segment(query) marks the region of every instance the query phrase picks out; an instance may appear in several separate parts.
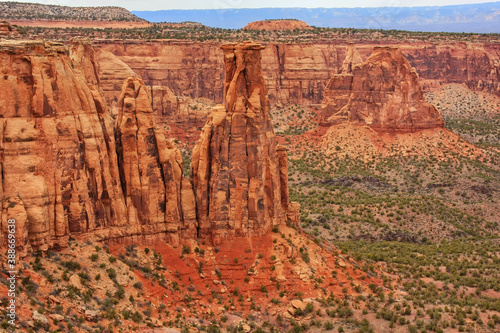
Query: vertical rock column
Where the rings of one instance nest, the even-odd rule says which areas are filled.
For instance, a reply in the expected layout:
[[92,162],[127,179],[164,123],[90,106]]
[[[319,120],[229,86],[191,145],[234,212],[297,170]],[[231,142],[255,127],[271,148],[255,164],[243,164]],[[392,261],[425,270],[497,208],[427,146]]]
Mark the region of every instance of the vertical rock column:
[[270,106],[261,69],[261,45],[249,43],[223,45],[225,69],[224,104],[216,106],[212,111],[193,152],[192,171],[193,183],[195,190],[200,237],[211,239],[214,244],[220,244],[226,237],[258,235],[264,233],[273,225],[281,223],[285,219],[286,209],[282,202],[282,193],[288,193],[287,183],[280,176],[280,160],[269,112]]
[[171,140],[167,141],[162,133],[156,127],[149,92],[141,79],[129,78],[124,83],[119,104],[119,112],[116,125],[117,149],[119,164],[120,176],[128,213],[128,221],[130,229],[139,228],[136,232],[145,241],[151,243],[164,239],[171,244],[178,245],[181,237],[192,238],[196,236],[196,226],[194,200],[191,184],[183,178],[181,153]]

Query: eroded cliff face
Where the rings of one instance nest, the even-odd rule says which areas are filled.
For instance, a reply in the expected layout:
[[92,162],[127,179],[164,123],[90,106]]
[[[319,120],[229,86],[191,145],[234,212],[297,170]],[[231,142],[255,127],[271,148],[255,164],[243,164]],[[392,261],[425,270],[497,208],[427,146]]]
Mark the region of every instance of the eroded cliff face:
[[153,111],[151,105],[151,97],[142,80],[134,78],[129,78],[124,82],[119,104],[119,112],[116,125],[117,150],[121,182],[123,189],[128,215],[128,224],[131,228],[140,227],[135,233],[152,242],[159,240],[165,240],[171,244],[178,245],[181,237],[195,238],[197,227],[193,191],[190,183],[183,178],[181,153],[172,140],[166,141],[164,135],[156,126]]
[[[99,45],[101,49],[111,52],[129,66],[143,78],[147,85],[164,86],[171,88],[175,95],[193,98],[207,98],[218,103],[222,102],[222,94],[218,89],[223,81],[223,71],[222,54],[217,43],[203,43],[172,41],[153,41],[149,42],[125,41],[101,41]],[[349,43],[344,43],[323,41],[312,44],[290,44],[268,43],[262,51],[262,71],[265,78],[271,104],[321,104],[324,97],[324,89],[331,77],[339,72],[349,51]],[[397,46],[417,71],[424,84],[424,88],[443,83],[464,83],[472,89],[500,94],[500,44],[488,44],[451,42],[439,44],[424,43],[414,44],[389,44],[385,46]],[[356,45],[357,51],[362,59],[366,59],[371,53],[374,47],[382,45],[372,42],[364,42]]]
[[[19,249],[27,249],[31,245],[43,248],[64,243],[68,234],[94,231],[99,235],[104,232],[109,236],[109,226],[117,226],[116,232],[120,233],[120,226],[126,225],[127,215],[121,189],[116,158],[113,125],[105,103],[97,88],[91,84],[87,84],[83,71],[75,71],[66,46],[39,42],[3,42],[0,47],[0,68],[2,77],[0,81],[2,96],[0,103],[0,140],[2,155],[2,174],[0,194],[3,205],[2,214],[2,232],[6,232],[6,220],[10,214],[20,217],[19,225],[24,236],[17,242]],[[19,215],[13,213],[14,209]]]
[[224,103],[213,109],[193,152],[192,169],[193,184],[195,188],[199,226],[199,236],[211,239],[216,244],[220,244],[224,239],[235,236],[245,236],[261,234],[269,230],[271,226],[284,221],[288,203],[288,186],[280,172],[286,173],[286,153],[278,153],[277,145],[269,113],[270,106],[261,69],[261,45],[249,43],[223,45],[225,68]]
[[313,29],[306,22],[298,20],[291,19],[287,20],[282,20],[277,19],[273,20],[269,20],[255,21],[247,24],[243,29],[250,30],[269,30],[271,31],[276,30],[281,31],[285,30],[304,29]]
[[119,103],[122,107],[118,116],[117,129],[98,86],[99,78],[96,74],[93,50],[89,45],[76,43],[68,47],[58,44],[35,42],[3,42],[0,46],[0,61],[2,98],[0,102],[0,123],[1,175],[0,184],[2,240],[6,234],[7,219],[15,217],[18,237],[16,244],[21,254],[26,253],[32,246],[43,249],[55,246],[64,246],[69,235],[85,235],[99,240],[108,239],[148,242],[163,239],[173,244],[178,243],[180,237],[196,237],[196,215],[194,205],[194,194],[190,183],[182,178],[182,162],[179,150],[156,130],[149,95],[141,80],[131,78],[126,81]]
[[376,47],[369,58],[363,63],[352,66],[346,66],[346,70],[351,69],[351,72],[347,71],[333,76],[326,88],[326,94],[321,113],[321,124],[326,126],[345,122],[349,122],[367,125],[376,130],[389,132],[393,131],[408,132],[423,129],[443,127],[444,123],[437,109],[425,101],[422,90],[418,81],[418,75],[405,58],[399,48],[389,47]]
[[181,153],[172,140],[167,140],[162,129],[157,126],[151,91],[158,94],[158,89],[147,87],[142,80],[133,75],[124,81],[117,103],[115,120],[107,106],[100,86],[103,80],[98,74],[96,55],[89,43],[75,42],[68,47],[61,44],[34,42],[2,42],[0,46],[0,61],[2,98],[0,102],[0,197],[2,202],[0,238],[5,246],[8,219],[16,219],[17,250],[22,257],[32,248],[65,247],[69,236],[146,244],[165,242],[175,246],[185,239],[207,238],[217,244],[228,237],[260,235],[285,219],[287,212],[292,220],[297,217],[299,206],[295,204],[288,209],[288,193],[286,152],[283,147],[277,148],[269,113],[269,103],[260,67],[260,44],[225,45],[226,75],[225,104],[214,111],[194,155],[193,164],[194,190],[192,183],[183,177]]

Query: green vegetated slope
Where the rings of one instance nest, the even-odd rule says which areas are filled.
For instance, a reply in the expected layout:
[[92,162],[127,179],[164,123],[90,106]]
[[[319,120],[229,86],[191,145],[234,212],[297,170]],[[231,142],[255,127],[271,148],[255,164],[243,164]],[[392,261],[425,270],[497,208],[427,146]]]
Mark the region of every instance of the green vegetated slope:
[[146,21],[129,12],[126,8],[106,6],[108,7],[75,7],[52,5],[48,5],[32,3],[12,2],[0,2],[0,19],[17,20],[69,20],[110,21]]
[[436,105],[443,117],[447,128],[458,134],[465,139],[480,146],[486,147],[490,146],[500,148],[500,100],[498,96],[482,92],[471,91],[465,85],[453,84],[449,84],[426,94],[426,98],[431,104]]
[[[37,36],[38,38],[55,39],[67,38],[68,36],[84,34],[90,38],[109,38],[132,39],[173,39],[197,41],[222,42],[238,42],[250,39],[259,42],[299,43],[320,42],[335,40],[347,40],[355,42],[362,42],[368,40],[378,42],[408,41],[412,43],[417,41],[436,42],[462,41],[467,42],[484,42],[489,41],[496,42],[499,34],[450,33],[418,32],[395,30],[367,29],[335,28],[326,28],[312,27],[312,29],[302,30],[301,29],[277,31],[234,29],[215,28],[186,22],[182,24],[161,24],[155,23],[150,26],[142,28],[117,29],[101,28],[60,28],[24,27],[21,32],[23,36]],[[135,21],[138,17],[132,18],[124,16],[124,20]],[[83,19],[88,21],[89,14],[85,14]],[[40,19],[50,19],[44,14]],[[37,17],[41,15],[29,13]],[[23,13],[19,18],[25,18]],[[111,9],[116,7],[102,7]],[[14,20],[17,16],[10,16]],[[104,15],[100,13],[91,15]]]
[[[447,120],[446,127],[468,141],[481,143],[481,156],[472,154],[472,148],[458,148],[462,141],[453,137],[446,142],[429,141],[419,154],[397,154],[398,147],[385,142],[380,144],[392,154],[381,154],[370,148],[366,139],[353,132],[351,139],[337,138],[332,147],[318,140],[300,138],[300,134],[310,129],[306,121],[294,123],[281,132],[289,149],[290,199],[301,204],[301,227],[319,240],[333,243],[358,260],[366,260],[367,265],[386,265],[402,285],[406,296],[404,302],[417,311],[415,316],[405,316],[405,308],[399,303],[378,303],[377,317],[391,322],[393,326],[401,325],[400,318],[410,332],[477,329],[494,332],[500,327],[500,186],[500,154],[496,147],[499,127],[496,113],[490,112],[491,104],[484,102],[484,112],[471,106],[467,110],[459,105],[467,103],[453,95],[458,87],[452,86],[442,99],[450,101],[449,111],[441,111]],[[296,106],[287,109],[291,118],[306,118],[313,111]],[[465,99],[481,101],[482,97],[460,87]],[[455,126],[460,120],[473,125],[469,128]],[[283,125],[277,120],[277,129]]]

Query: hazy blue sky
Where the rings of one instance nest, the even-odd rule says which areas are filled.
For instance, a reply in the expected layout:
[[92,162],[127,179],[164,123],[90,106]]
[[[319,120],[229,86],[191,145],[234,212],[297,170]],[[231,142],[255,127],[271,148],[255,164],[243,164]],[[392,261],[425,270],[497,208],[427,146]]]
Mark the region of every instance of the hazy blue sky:
[[444,0],[439,1],[427,0],[351,0],[349,1],[341,0],[272,0],[177,0],[173,1],[169,0],[84,0],[29,0],[24,2],[34,2],[46,4],[51,4],[73,6],[117,6],[124,7],[130,10],[151,10],[174,9],[210,9],[233,8],[293,7],[306,7],[310,8],[321,7],[331,8],[340,7],[381,7],[385,6],[396,7],[429,6],[438,6],[458,4],[469,4],[490,2],[494,1],[474,0]]

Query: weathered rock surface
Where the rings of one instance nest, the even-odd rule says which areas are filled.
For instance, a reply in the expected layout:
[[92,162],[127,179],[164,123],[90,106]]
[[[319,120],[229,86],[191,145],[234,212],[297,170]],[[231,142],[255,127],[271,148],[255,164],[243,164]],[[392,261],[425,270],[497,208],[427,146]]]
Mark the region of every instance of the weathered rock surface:
[[12,27],[11,27],[9,23],[6,23],[0,22],[0,36],[5,35],[9,35],[11,32]]
[[[142,80],[130,78],[124,82],[119,105],[119,112],[116,125],[117,149],[122,185],[128,212],[128,223],[130,228],[138,226],[137,234],[154,241],[159,235],[166,235],[167,241],[172,244],[178,245],[183,230],[187,231],[186,238],[195,238],[196,220],[192,219],[194,211],[192,188],[188,182],[183,181],[181,153],[175,146],[171,140],[167,142],[163,134],[156,127],[151,102],[151,97]],[[183,219],[183,205],[186,210],[187,220]]]
[[2,218],[2,232],[6,232],[6,222],[14,208],[18,210],[22,228],[28,232],[28,237],[17,244],[21,248],[30,244],[42,248],[64,242],[69,234],[103,230],[112,225],[126,224],[127,220],[125,206],[121,192],[114,143],[113,126],[104,101],[97,88],[88,83],[83,70],[74,70],[75,63],[68,57],[68,50],[64,45],[39,42],[3,42],[0,46],[0,88],[2,92],[0,103],[0,149],[2,153],[2,174],[0,194],[3,203]]
[[109,52],[101,49],[97,49],[96,54],[98,67],[96,66],[100,80],[100,87],[102,88],[104,97],[105,97],[112,115],[115,117],[118,115],[118,104],[124,80],[130,77],[139,78],[139,75],[134,72],[129,66]]
[[[207,118],[207,112],[206,108],[197,108],[190,97],[175,95],[173,91],[169,87],[160,85],[154,85],[150,82],[146,86],[151,96],[151,102],[154,115],[157,126],[169,129],[173,126],[179,127],[186,132],[192,131],[202,127],[205,123]],[[103,49],[99,49],[95,52],[97,60],[96,67],[98,73],[99,85],[102,89],[110,110],[113,117],[116,118],[118,114],[119,102],[123,81],[130,77],[139,78],[139,75],[134,72],[129,66],[111,53]]]
[[224,104],[214,108],[193,151],[192,174],[196,197],[199,226],[199,236],[210,238],[216,245],[228,237],[264,233],[273,225],[281,223],[287,211],[283,209],[282,192],[288,192],[287,184],[281,182],[280,171],[280,160],[269,112],[269,101],[260,65],[261,59],[260,51],[263,47],[259,44],[243,43],[241,44],[228,44],[223,46],[225,66]]
[[[112,116],[101,90],[102,78],[99,74],[97,55],[88,43],[76,40],[69,48],[61,44],[34,42],[4,42],[0,44],[0,88],[4,92],[0,104],[0,159],[1,239],[5,245],[8,219],[16,218],[17,251],[23,256],[33,247],[43,249],[56,246],[65,246],[70,235],[99,240],[148,243],[163,241],[176,246],[182,239],[207,238],[219,244],[225,237],[260,235],[285,219],[288,212],[297,217],[297,205],[288,203],[287,156],[284,147],[277,147],[269,113],[269,101],[260,68],[260,44],[231,44],[224,47],[226,65],[225,104],[214,110],[195,149],[192,167],[194,185],[183,176],[181,154],[171,139],[166,141],[163,131],[157,127],[150,88],[138,77],[130,77],[124,81],[117,103],[116,121]],[[78,277],[72,276],[73,284],[78,285]],[[162,90],[170,98],[170,91]]]
[[339,74],[344,73],[352,73],[353,69],[356,65],[360,64],[364,61],[363,60],[357,51],[353,43],[349,43],[346,49],[346,53],[345,58],[340,69]]
[[[221,104],[222,95],[218,88],[223,80],[223,71],[222,54],[217,43],[201,43],[170,41],[98,41],[100,48],[109,51],[129,66],[142,77],[148,86],[168,86],[176,96],[203,97]],[[324,97],[325,86],[333,75],[339,72],[349,50],[348,43],[320,41],[313,44],[290,44],[268,43],[262,51],[262,69],[271,103],[294,104],[320,104]],[[386,46],[398,46],[412,66],[416,68],[425,88],[443,83],[465,83],[471,89],[500,94],[500,45],[496,43],[466,43],[462,42],[394,44],[389,42]],[[381,45],[367,42],[356,46],[360,56],[365,59],[371,54],[374,46]]]
[[[42,249],[57,245],[64,246],[70,234],[87,234],[97,239],[132,239],[143,236],[142,241],[165,239],[175,244],[181,236],[191,238],[196,236],[196,215],[191,184],[183,179],[181,154],[175,146],[156,131],[149,95],[140,80],[131,79],[125,84],[121,102],[122,108],[115,134],[115,125],[98,85],[100,81],[95,66],[95,56],[89,44],[76,43],[70,46],[71,52],[65,45],[39,42],[1,42],[0,47],[0,88],[3,93],[0,102],[0,145],[1,159],[0,198],[2,202],[1,219],[1,237],[5,240],[8,219],[15,218],[17,231],[16,248],[22,256],[33,246]],[[120,164],[117,156],[117,149],[120,153]]]
[[[347,71],[333,76],[326,88],[326,96],[322,106],[321,125],[332,125],[347,121],[367,125],[378,131],[394,131],[409,132],[421,129],[443,127],[444,123],[436,108],[425,101],[416,70],[412,68],[403,55],[400,49],[391,47],[376,47],[372,54],[364,63],[346,67]],[[346,59],[349,64],[353,62]],[[356,53],[351,52],[350,56]]]

